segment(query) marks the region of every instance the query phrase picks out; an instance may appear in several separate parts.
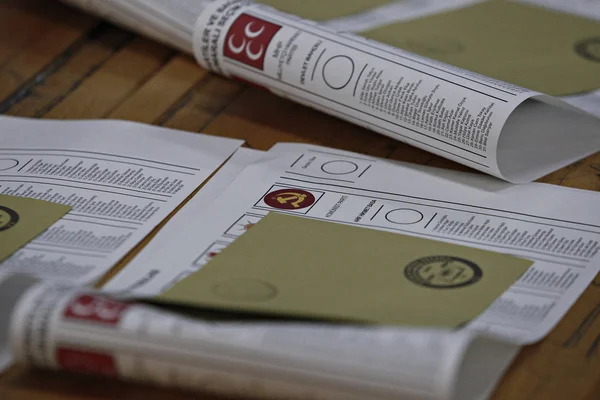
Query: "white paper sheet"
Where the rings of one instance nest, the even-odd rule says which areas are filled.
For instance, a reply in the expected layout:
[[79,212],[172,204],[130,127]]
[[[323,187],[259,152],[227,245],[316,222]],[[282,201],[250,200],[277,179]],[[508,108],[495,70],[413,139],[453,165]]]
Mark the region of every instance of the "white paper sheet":
[[125,255],[209,176],[241,145],[243,141],[190,133],[141,124],[119,121],[51,121],[0,117],[0,194],[36,198],[70,205],[74,208],[64,217],[20,250],[0,264],[0,273],[26,273],[54,280],[87,283],[99,277]]
[[[534,260],[535,264],[517,283],[491,306],[471,327],[492,332],[519,343],[529,343],[541,339],[560,319],[600,269],[600,193],[566,188],[543,184],[511,185],[488,177],[399,163],[312,146],[293,144],[278,144],[263,161],[249,166],[201,217],[194,234],[187,222],[180,220],[176,225],[194,239],[183,242],[175,238],[161,244],[164,256],[157,255],[145,268],[162,269],[173,278],[184,276],[199,268],[269,212],[285,212],[306,217],[447,241],[511,254]],[[264,196],[277,190],[304,195],[311,203],[309,207],[278,209],[265,203]],[[122,283],[113,279],[105,288],[112,290],[123,289]],[[178,263],[170,262],[168,270],[162,267],[173,254],[177,254]],[[129,267],[133,272],[142,267],[133,263]],[[150,294],[139,286],[139,293]],[[279,153],[281,157],[273,158],[273,153]]]
[[571,96],[566,96],[562,98],[566,102],[600,118],[600,90],[590,92]]
[[[514,183],[530,182],[600,150],[599,121],[572,108],[567,104],[532,91],[486,77],[344,32],[354,32],[399,20],[409,20],[474,4],[481,0],[409,0],[392,3],[361,14],[317,24],[249,1],[211,0],[122,0],[64,0],[69,3],[188,52],[193,52],[200,65],[219,74],[255,83],[289,99]],[[567,129],[571,132],[567,139],[564,134]]]
[[[530,182],[595,152],[600,148],[600,121],[558,100],[527,89],[487,77],[348,33],[339,33],[326,27],[264,6],[243,1],[216,0],[207,5],[197,21],[194,36],[194,55],[201,66],[222,75],[255,83],[281,96],[479,170],[514,183]],[[570,132],[568,138],[563,134],[568,128]]]
[[63,0],[64,2],[99,16],[125,28],[132,30],[188,53],[192,50],[193,27],[196,19],[210,0]]
[[[110,280],[116,284],[107,287],[118,287],[118,291],[140,295],[146,294],[150,296],[165,290],[175,282],[188,275],[190,271],[177,270],[177,265],[186,265],[189,260],[180,257],[179,253],[172,248],[173,241],[177,241],[181,247],[194,246],[196,234],[203,228],[193,221],[203,221],[203,215],[213,204],[215,200],[237,177],[246,167],[259,160],[264,156],[265,152],[240,147],[226,163],[185,206],[181,208],[144,249],[120,272]],[[158,259],[165,260],[165,265],[158,268],[154,261]]]
[[[400,329],[321,325],[224,322],[193,320],[174,313],[134,303],[125,303],[98,293],[54,285],[34,285],[17,301],[6,294],[23,281],[0,283],[0,299],[5,303],[18,303],[10,319],[10,348],[17,361],[47,368],[103,375],[111,378],[146,382],[191,390],[210,391],[244,398],[333,399],[477,400],[486,399],[516,353],[517,347],[490,337],[478,336],[466,331]],[[0,319],[5,317],[0,306]]]

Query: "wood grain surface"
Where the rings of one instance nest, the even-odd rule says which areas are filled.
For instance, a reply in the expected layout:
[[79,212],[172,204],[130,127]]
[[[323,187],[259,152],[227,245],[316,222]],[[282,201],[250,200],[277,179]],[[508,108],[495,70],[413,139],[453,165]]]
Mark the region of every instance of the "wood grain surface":
[[[199,68],[190,57],[67,7],[54,0],[0,0],[0,113],[16,116],[59,119],[104,118],[128,119],[177,129],[245,139],[248,147],[266,150],[279,141],[308,142],[383,157],[452,169],[467,170],[468,168],[261,91],[211,74]],[[493,400],[524,400],[537,399],[600,400],[600,277],[598,277],[546,339],[538,344],[524,348],[493,396]],[[82,376],[14,367],[0,377],[0,400],[107,399],[174,400],[185,399],[208,400],[216,397]],[[600,192],[600,154],[596,154],[539,180],[543,182]],[[112,270],[122,268],[143,243]]]

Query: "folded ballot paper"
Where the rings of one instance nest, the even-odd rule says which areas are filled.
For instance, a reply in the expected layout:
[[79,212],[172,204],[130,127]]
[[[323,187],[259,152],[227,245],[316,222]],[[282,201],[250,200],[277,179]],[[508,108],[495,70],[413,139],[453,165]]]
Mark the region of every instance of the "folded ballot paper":
[[[504,43],[500,32],[485,43],[497,43],[498,51],[507,51],[506,60],[490,65],[488,56],[468,53],[454,58],[453,52],[463,52],[467,40],[469,49],[477,48],[479,35],[468,20],[478,21],[486,15],[502,15],[512,22],[514,15],[533,15],[527,20],[539,28],[556,32],[556,11],[535,12],[537,5],[521,4],[501,5],[498,0],[487,4],[457,0],[446,6],[440,4],[419,10],[413,3],[412,14],[416,16],[445,12],[435,27],[461,26],[457,43],[422,36],[432,25],[418,26],[414,23],[398,26],[387,20],[385,27],[369,29],[361,36],[338,31],[340,24],[319,23],[279,11],[266,5],[244,0],[163,1],[119,0],[67,0],[74,4],[193,54],[202,67],[222,75],[251,82],[276,94],[514,183],[529,182],[600,150],[600,119],[540,91],[545,88],[551,93],[588,90],[598,85],[597,37],[600,33],[600,23],[572,15],[562,24],[570,29],[557,36],[554,47],[548,47],[548,35],[544,33],[526,47],[521,38],[530,35],[516,33],[518,46]],[[344,7],[333,6],[331,1],[322,1],[316,7],[344,14],[360,13],[371,7],[391,7],[389,14],[403,14],[391,1],[348,2]],[[292,12],[300,12],[297,2],[273,1],[269,3]],[[561,67],[554,74],[544,75],[546,70],[559,62]],[[532,83],[534,91],[515,84],[521,82]],[[321,16],[309,14],[312,18],[327,19],[333,16],[328,12]],[[517,56],[511,53],[515,48],[530,49]],[[534,57],[536,49],[541,49],[542,61]],[[453,9],[463,10],[467,5],[469,11],[455,15]],[[498,32],[484,23],[485,32]],[[398,37],[412,37],[408,44]],[[499,64],[507,67],[495,73]],[[565,86],[559,83],[568,80],[574,81]],[[489,71],[495,78],[481,74]],[[511,82],[499,81],[501,76]]]
[[5,259],[45,230],[58,220],[68,213],[71,208],[70,206],[36,199],[0,194],[0,262]]
[[[395,162],[311,145],[279,144],[268,152],[240,149],[124,269],[105,284],[100,291],[6,275],[0,283],[0,326],[10,326],[8,337],[0,338],[5,363],[10,359],[46,368],[104,375],[113,378],[249,398],[348,399],[487,399],[521,346],[539,341],[555,326],[600,269],[600,218],[597,193],[536,183],[515,186],[490,177]],[[312,253],[305,246],[322,246]]]
[[50,121],[0,116],[0,274],[32,274],[45,279],[76,283],[90,283],[101,277],[175,209],[241,145],[242,141],[180,131],[125,121]]
[[18,362],[52,369],[99,375],[112,378],[222,394],[239,398],[314,399],[341,400],[394,399],[486,399],[518,350],[518,346],[486,334],[467,330],[427,329],[325,324],[301,322],[231,322],[209,318],[189,317],[154,306],[120,300],[95,291],[37,282],[21,275],[0,280],[0,326],[10,326],[10,330],[0,329],[0,365],[9,361],[12,355]]

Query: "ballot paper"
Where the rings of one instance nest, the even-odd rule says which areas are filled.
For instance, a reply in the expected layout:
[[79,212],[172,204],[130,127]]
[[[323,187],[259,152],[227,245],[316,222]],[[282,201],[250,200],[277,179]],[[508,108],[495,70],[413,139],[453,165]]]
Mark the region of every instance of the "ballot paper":
[[244,399],[253,398],[352,400],[376,399],[443,400],[482,400],[489,397],[496,383],[519,349],[492,336],[477,335],[470,331],[374,328],[293,323],[234,322],[194,319],[166,310],[133,302],[126,302],[102,293],[62,285],[38,283],[17,276],[0,282],[0,326],[10,328],[0,330],[0,363],[13,357],[16,362],[52,369],[99,375],[110,378],[231,395]]
[[[359,36],[338,32],[328,26],[280,12],[273,8],[244,0],[219,0],[194,2],[171,0],[165,2],[68,0],[72,3],[108,18],[158,38],[165,37],[167,42],[192,50],[200,66],[219,74],[258,85],[276,94],[388,136],[514,183],[529,182],[600,150],[599,120],[569,104],[534,91],[472,72]],[[474,3],[469,7],[458,1],[447,10],[439,5],[414,13],[414,17],[456,9],[460,12],[496,5]],[[595,67],[577,55],[575,62],[581,67],[575,75],[586,82],[595,79]],[[594,36],[597,24],[584,19],[583,33]],[[372,6],[387,7],[387,2],[373,0]],[[507,7],[532,8],[511,2]],[[357,4],[363,9],[362,1],[347,3],[353,7]],[[185,20],[178,16],[183,10],[187,12]],[[144,22],[135,24],[136,17]],[[541,9],[540,13],[554,14]],[[384,34],[394,39],[397,35]]]
[[564,97],[563,100],[574,106],[575,106],[583,110],[600,118],[600,90]]
[[158,266],[154,263],[156,255],[162,254],[161,246],[165,245],[164,251],[171,253],[173,239],[188,241],[189,245],[194,246],[194,238],[200,228],[191,221],[200,221],[203,214],[213,203],[218,196],[229,186],[246,167],[264,158],[265,152],[244,148],[239,148],[220,170],[203,186],[201,190],[186,203],[173,217],[179,221],[188,221],[188,223],[167,223],[145,248],[150,250],[144,250],[137,254],[128,265],[135,264],[137,268],[123,268],[112,278],[110,282],[119,282],[119,291],[126,293],[146,294],[151,295],[162,292],[170,287],[176,282],[188,276],[191,272],[186,269],[174,269],[175,274],[171,274],[170,267],[181,262],[176,253],[169,254],[170,259],[168,267],[164,265]]
[[185,199],[241,145],[242,141],[190,133],[123,121],[72,121],[68,122],[0,117],[0,194],[50,201],[72,207],[70,212],[25,246],[0,264],[0,274],[9,273],[33,274],[47,279],[83,283],[91,282],[102,275],[128,252]]
[[190,52],[195,21],[210,0],[63,0],[64,2],[81,8],[117,24],[134,30],[144,35],[184,51]]
[[70,206],[34,199],[4,195],[0,194],[0,262],[41,233],[67,213],[71,208]]
[[[378,132],[515,183],[531,181],[600,149],[599,120],[551,97],[520,87],[483,76],[350,34],[340,34],[318,25],[261,5],[242,1],[231,2],[217,1],[209,3],[197,20],[194,36],[194,54],[200,65],[219,74],[252,82],[282,96],[332,115],[356,122]],[[569,128],[570,135],[563,134]]]
[[[480,331],[488,331],[519,343],[532,343],[544,337],[560,319],[599,271],[600,230],[599,193],[541,184],[513,185],[484,176],[394,162],[315,146],[295,144],[277,144],[262,160],[249,166],[192,224],[186,219],[174,217],[166,226],[183,234],[161,242],[159,251],[153,250],[152,242],[138,257],[145,261],[128,264],[128,280],[118,276],[104,287],[112,292],[126,289],[151,270],[161,271],[155,276],[164,283],[185,276],[200,268],[269,212],[282,212],[305,217],[406,234],[506,253],[535,261],[524,276],[469,326]],[[139,283],[131,293],[143,296],[157,294],[156,285],[150,285],[144,291],[144,283]]]
[[479,315],[532,265],[532,261],[504,254],[418,237],[323,221],[280,213],[269,213],[201,269],[153,299],[160,302],[284,318],[298,318],[359,324],[457,329]]

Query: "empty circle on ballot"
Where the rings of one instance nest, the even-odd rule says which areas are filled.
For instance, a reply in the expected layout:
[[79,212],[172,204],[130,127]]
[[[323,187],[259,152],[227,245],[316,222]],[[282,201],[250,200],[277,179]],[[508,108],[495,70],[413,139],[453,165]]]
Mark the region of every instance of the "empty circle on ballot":
[[347,86],[351,80],[355,69],[354,61],[350,57],[343,55],[339,55],[331,58],[324,64],[322,74],[325,82],[331,89],[340,90]]
[[423,220],[424,216],[421,212],[413,209],[403,208],[390,210],[385,216],[386,220],[392,223],[397,224],[414,224],[419,222]]
[[11,169],[19,165],[19,161],[15,159],[5,158],[0,158],[0,171],[3,171]]
[[342,160],[337,160],[331,161],[325,163],[321,166],[321,170],[326,173],[334,175],[343,175],[350,174],[357,171],[359,167],[356,163],[350,161]]

